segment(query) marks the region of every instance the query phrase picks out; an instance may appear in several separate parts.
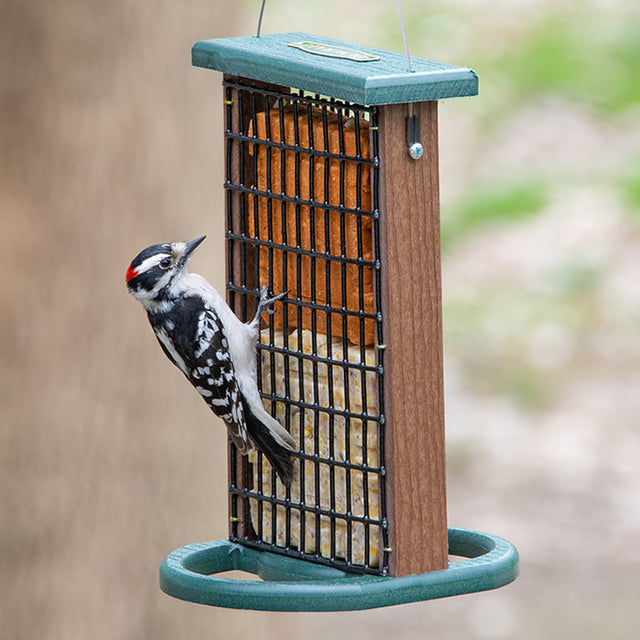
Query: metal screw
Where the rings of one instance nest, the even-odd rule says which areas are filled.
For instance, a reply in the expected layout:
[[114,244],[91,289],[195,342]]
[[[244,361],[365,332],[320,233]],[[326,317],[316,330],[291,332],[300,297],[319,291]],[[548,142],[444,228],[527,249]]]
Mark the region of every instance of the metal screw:
[[416,160],[422,157],[424,150],[423,145],[419,142],[414,142],[408,149],[410,155],[412,159]]

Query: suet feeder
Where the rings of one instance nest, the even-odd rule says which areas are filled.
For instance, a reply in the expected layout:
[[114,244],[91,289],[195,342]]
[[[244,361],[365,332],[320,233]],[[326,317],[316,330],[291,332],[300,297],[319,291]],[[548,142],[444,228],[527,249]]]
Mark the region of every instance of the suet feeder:
[[[258,381],[265,407],[290,431],[298,443],[292,484],[285,488],[261,454],[243,456],[229,443],[229,540],[184,546],[167,557],[160,569],[161,589],[178,598],[219,606],[276,610],[338,610],[368,608],[490,589],[505,585],[517,576],[518,556],[514,547],[500,537],[447,526],[444,418],[437,113],[438,100],[477,94],[478,80],[474,71],[298,32],[202,41],[193,45],[193,65],[222,72],[225,127],[227,299],[242,320],[251,319],[261,287],[288,293],[264,323],[258,348]],[[232,579],[215,575],[234,568],[257,574],[263,581]]]

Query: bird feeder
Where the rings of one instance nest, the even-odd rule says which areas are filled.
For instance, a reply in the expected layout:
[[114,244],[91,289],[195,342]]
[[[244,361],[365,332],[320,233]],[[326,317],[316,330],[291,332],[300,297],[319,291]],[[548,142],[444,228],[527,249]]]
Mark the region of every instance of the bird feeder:
[[[289,292],[263,324],[258,347],[257,379],[265,407],[298,441],[292,484],[286,488],[260,453],[242,456],[229,442],[229,539],[186,546],[169,555],[161,566],[161,589],[174,596],[201,603],[231,607],[280,610],[329,610],[368,608],[489,589],[505,585],[517,576],[518,556],[514,547],[501,538],[473,531],[448,528],[446,500],[437,115],[438,99],[477,95],[478,79],[473,70],[417,59],[389,52],[299,33],[206,40],[193,45],[193,65],[222,72],[225,128],[227,297],[231,307],[242,320],[252,319],[262,286],[276,294]],[[215,575],[234,568],[257,574],[263,581],[237,580]]]

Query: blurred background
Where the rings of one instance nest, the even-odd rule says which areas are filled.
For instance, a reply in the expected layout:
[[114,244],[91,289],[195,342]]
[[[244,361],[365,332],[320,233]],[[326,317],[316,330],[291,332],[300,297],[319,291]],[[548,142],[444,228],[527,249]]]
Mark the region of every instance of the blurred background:
[[[255,33],[260,1],[0,0],[0,206],[3,259],[0,410],[0,621],[3,637],[14,639],[141,639],[251,637],[287,639],[442,638],[503,639],[640,637],[640,431],[640,5],[633,0],[402,0],[412,54],[475,69],[480,75],[480,96],[440,104],[449,524],[504,535],[521,551],[521,576],[514,584],[493,592],[358,613],[292,614],[258,613],[204,607],[171,599],[157,588],[158,563],[172,550],[190,542],[226,537],[225,432],[162,354],[138,304],[125,293],[124,271],[137,252],[151,243],[209,236],[191,267],[223,288],[221,75],[190,67],[190,46],[198,39]],[[404,49],[393,0],[356,0],[341,4],[269,0],[262,33],[299,30],[399,51]]]

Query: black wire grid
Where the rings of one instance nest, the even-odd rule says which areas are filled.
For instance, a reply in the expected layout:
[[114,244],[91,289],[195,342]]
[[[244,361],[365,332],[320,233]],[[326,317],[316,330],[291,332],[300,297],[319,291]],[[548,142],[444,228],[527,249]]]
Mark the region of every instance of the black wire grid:
[[[241,456],[230,442],[230,539],[248,546],[359,572],[386,575],[389,555],[385,500],[382,314],[380,302],[378,183],[378,109],[225,75],[224,84],[226,123],[227,292],[231,307],[245,322],[253,317],[261,285],[266,284],[275,295],[288,289],[287,297],[276,315],[263,317],[262,339],[258,349],[258,381],[265,406],[300,440],[291,488],[285,489],[261,455]],[[339,203],[328,199],[331,162],[338,180]],[[346,299],[348,276],[358,281],[357,309]],[[355,152],[347,156],[344,137],[345,126],[355,127]],[[347,197],[346,174],[356,168],[356,196]],[[347,228],[355,229],[358,256],[347,249]],[[326,241],[337,219],[339,231],[339,251]],[[364,179],[370,180],[371,200],[363,204],[360,187]],[[337,121],[338,149],[331,148],[328,130]],[[366,282],[373,286],[373,305],[364,304]],[[372,250],[364,257],[364,235],[370,233]],[[369,152],[363,153],[360,134],[369,135]],[[373,329],[373,345],[365,345],[366,328]],[[285,119],[293,129],[293,140],[285,132]],[[301,237],[305,223],[310,235],[306,244]],[[324,229],[324,243],[317,239],[317,229]],[[320,175],[324,181],[323,189],[313,183]],[[313,200],[317,191],[323,192],[320,201]],[[339,282],[340,294],[330,290]],[[306,349],[301,335],[306,326]],[[300,190],[303,177],[309,188]],[[354,330],[361,340],[352,342]]]

